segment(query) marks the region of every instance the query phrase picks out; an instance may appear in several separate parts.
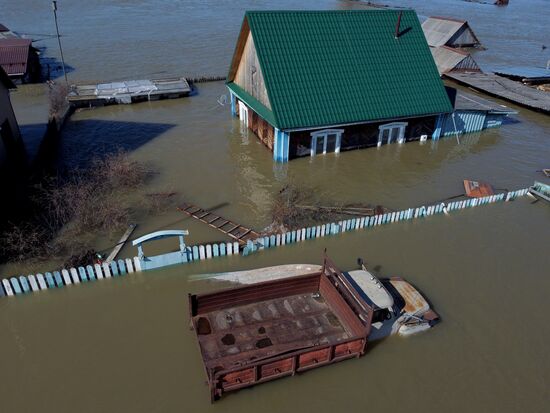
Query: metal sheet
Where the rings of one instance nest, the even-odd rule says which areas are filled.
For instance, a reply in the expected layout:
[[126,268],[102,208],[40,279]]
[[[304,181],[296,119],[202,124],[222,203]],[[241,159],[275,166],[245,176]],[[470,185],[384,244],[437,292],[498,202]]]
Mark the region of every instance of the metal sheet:
[[422,28],[429,46],[436,47],[445,45],[450,40],[452,36],[456,34],[466,22],[462,21],[438,17],[430,17],[422,23]]
[[532,78],[550,78],[550,70],[543,67],[534,67],[518,66],[520,67],[515,67],[499,68],[493,72],[499,75],[506,76],[523,78],[527,79]]

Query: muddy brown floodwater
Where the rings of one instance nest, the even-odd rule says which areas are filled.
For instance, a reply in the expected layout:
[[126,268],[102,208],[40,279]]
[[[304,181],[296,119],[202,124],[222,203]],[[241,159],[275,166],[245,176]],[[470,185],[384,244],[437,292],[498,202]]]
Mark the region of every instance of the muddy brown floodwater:
[[[256,412],[415,411],[544,412],[550,404],[550,330],[546,305],[550,292],[550,207],[524,198],[508,203],[495,204],[413,222],[401,223],[266,251],[246,257],[233,257],[170,268],[0,301],[0,411],[9,413],[46,411],[65,412]],[[498,188],[520,189],[543,177],[536,170],[550,166],[550,117],[512,106],[520,113],[500,129],[437,142],[411,143],[296,160],[286,165],[273,164],[270,152],[230,116],[228,107],[218,104],[219,97],[227,93],[222,82],[198,85],[198,94],[187,99],[102,108],[76,113],[64,130],[60,152],[65,166],[84,164],[91,153],[100,154],[124,145],[136,159],[152,162],[159,172],[143,191],[175,190],[181,198],[206,207],[219,206],[218,213],[259,229],[269,223],[269,205],[274,194],[287,183],[316,188],[325,198],[386,205],[392,209],[413,206],[459,194],[463,178],[486,180]],[[324,247],[343,269],[353,269],[360,255],[379,276],[403,276],[425,293],[442,317],[442,323],[427,333],[406,339],[394,337],[372,344],[365,357],[237,392],[211,406],[198,348],[188,327],[187,293],[210,290],[221,285],[206,281],[190,281],[189,275],[291,263],[318,263]],[[358,3],[334,1],[123,1],[59,2],[60,25],[71,81],[101,81],[181,74],[225,74],[244,10],[286,8],[362,8]],[[488,50],[475,54],[481,65],[544,65],[550,56],[541,46],[550,39],[546,0],[514,0],[506,9],[456,0],[426,1],[387,1],[417,8],[419,16],[442,15],[468,19]],[[49,2],[33,0],[1,1],[2,23],[22,33],[48,34],[54,31]],[[139,216],[136,236],[162,228],[189,228],[189,243],[220,240],[221,235],[173,211],[162,214]],[[24,86],[12,96],[25,133],[32,137],[46,113],[40,88]],[[50,60],[57,57],[54,38],[35,43]],[[114,242],[103,234],[89,234],[99,250]],[[27,269],[8,265],[1,272],[10,275]],[[165,251],[166,244],[152,245],[146,252]],[[127,246],[121,255],[135,256],[133,248]]]

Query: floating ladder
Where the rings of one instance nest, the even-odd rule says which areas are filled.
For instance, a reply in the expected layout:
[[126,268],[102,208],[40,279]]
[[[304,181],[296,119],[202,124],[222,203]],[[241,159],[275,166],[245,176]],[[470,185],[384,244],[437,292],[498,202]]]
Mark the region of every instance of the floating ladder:
[[246,244],[248,240],[254,240],[260,237],[260,234],[251,229],[219,216],[192,204],[185,203],[178,208],[178,210],[218,230],[241,243],[242,244]]

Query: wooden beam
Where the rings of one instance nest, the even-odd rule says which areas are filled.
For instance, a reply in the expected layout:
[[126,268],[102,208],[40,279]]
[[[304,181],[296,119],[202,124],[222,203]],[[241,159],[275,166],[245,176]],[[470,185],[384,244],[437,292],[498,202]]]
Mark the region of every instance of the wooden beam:
[[114,248],[105,261],[106,262],[110,262],[114,260],[126,242],[137,226],[136,224],[130,224],[128,228]]

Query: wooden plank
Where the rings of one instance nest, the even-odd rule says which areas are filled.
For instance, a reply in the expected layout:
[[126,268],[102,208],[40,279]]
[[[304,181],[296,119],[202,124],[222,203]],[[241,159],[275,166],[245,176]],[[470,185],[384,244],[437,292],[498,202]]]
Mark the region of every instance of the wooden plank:
[[115,247],[109,255],[106,260],[106,262],[109,262],[115,259],[118,254],[130,236],[137,226],[136,224],[130,224],[127,230],[120,239],[118,243],[117,243]]
[[246,235],[250,233],[252,231],[249,229],[245,231],[242,235],[238,236],[238,238],[242,238]]
[[211,225],[213,224],[213,222],[219,219],[220,219],[220,217],[216,215],[212,214],[211,214],[213,217],[213,219],[206,220],[207,223]]
[[[225,220],[224,219],[223,223],[219,224],[216,224],[215,227],[219,229],[220,228],[224,226],[225,225],[231,221]],[[221,219],[221,217],[218,218]]]
[[240,227],[240,225],[239,224],[235,224],[230,230],[224,230],[222,231],[228,233],[228,234],[232,232],[236,229]]

